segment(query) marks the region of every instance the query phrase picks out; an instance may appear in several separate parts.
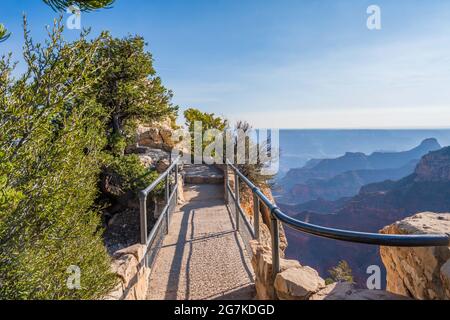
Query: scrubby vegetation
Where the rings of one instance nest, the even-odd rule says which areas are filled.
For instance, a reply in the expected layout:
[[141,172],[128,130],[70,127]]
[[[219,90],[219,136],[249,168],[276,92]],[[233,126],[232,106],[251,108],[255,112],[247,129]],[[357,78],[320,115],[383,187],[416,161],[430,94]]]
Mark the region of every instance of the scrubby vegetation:
[[[9,55],[0,60],[0,199],[0,299],[99,299],[115,286],[115,276],[110,273],[110,259],[103,245],[101,222],[101,209],[98,204],[100,174],[107,169],[116,173],[124,190],[135,190],[149,183],[155,177],[142,166],[136,156],[123,154],[128,138],[127,131],[137,119],[149,120],[175,116],[176,108],[170,104],[171,93],[162,86],[153,69],[151,55],[144,52],[144,42],[139,36],[116,40],[106,33],[93,40],[87,40],[87,33],[83,32],[79,40],[72,43],[67,42],[62,38],[63,27],[57,22],[43,45],[34,43],[25,27],[24,59],[27,69],[23,75],[13,78],[15,65]],[[79,267],[81,272],[81,288],[72,289],[66,285],[71,265]]]
[[[201,124],[202,146],[201,152],[203,157],[203,153],[208,146],[213,143],[216,136],[213,134],[208,136],[206,133],[215,131],[223,137],[224,132],[228,127],[228,121],[225,119],[212,113],[203,112],[194,108],[190,108],[184,111],[185,124],[189,131],[191,135],[191,154],[194,156],[196,152],[198,152],[201,150],[195,150],[196,145],[195,141],[199,138],[195,135],[196,124]],[[225,149],[225,139],[224,141],[224,151]],[[212,152],[212,156],[215,154]]]
[[328,271],[331,278],[327,278],[326,281],[327,284],[331,284],[337,282],[343,282],[354,283],[353,272],[349,265],[347,261],[343,260],[338,263],[338,265],[332,268]]

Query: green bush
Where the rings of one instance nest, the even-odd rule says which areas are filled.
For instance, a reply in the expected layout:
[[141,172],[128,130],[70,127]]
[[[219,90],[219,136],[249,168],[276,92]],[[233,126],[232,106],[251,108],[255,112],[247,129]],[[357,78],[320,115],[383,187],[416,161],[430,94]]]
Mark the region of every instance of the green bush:
[[[66,43],[61,37],[62,27],[57,23],[45,45],[34,44],[25,31],[24,59],[29,70],[17,79],[10,78],[13,68],[8,56],[0,60],[0,104],[0,147],[1,152],[0,179],[1,190],[0,208],[0,299],[99,299],[116,285],[116,277],[110,271],[110,259],[103,245],[99,211],[94,204],[98,194],[97,185],[102,151],[106,144],[104,121],[106,117],[104,110],[97,102],[93,90],[98,79],[98,69],[103,66],[93,62],[102,38],[91,41],[86,40],[86,33],[75,43]],[[69,266],[78,266],[81,272],[81,287],[75,290],[67,286]]]
[[[156,76],[151,55],[144,51],[145,44],[141,36],[114,40],[107,32],[93,40],[87,40],[87,33],[83,32],[80,39],[72,43],[65,42],[62,37],[63,28],[60,20],[49,33],[49,39],[43,44],[35,44],[29,36],[25,21],[24,61],[28,64],[26,72],[16,79],[11,77],[15,67],[9,56],[0,58],[0,194],[0,299],[100,299],[116,285],[116,276],[110,272],[110,259],[103,244],[101,225],[101,210],[99,206],[99,179],[103,169],[116,175],[121,190],[126,193],[136,193],[150,184],[159,175],[143,167],[137,155],[123,155],[129,136],[137,123],[168,117],[174,119],[178,108],[171,104],[172,93],[162,86],[161,79]],[[71,289],[67,284],[72,265],[81,270],[81,289]],[[162,183],[154,194],[160,194],[163,189]]]
[[153,59],[151,54],[145,51],[145,40],[139,36],[131,36],[121,39],[114,38],[106,32],[95,59],[100,64],[107,62],[99,77],[100,81],[96,85],[96,94],[98,103],[103,107],[108,115],[108,130],[115,136],[124,136],[133,131],[137,123],[156,121],[166,117],[175,117],[179,108],[171,104],[172,92],[164,87],[153,66]]
[[331,277],[326,279],[326,285],[331,284],[337,282],[343,282],[354,283],[353,272],[348,263],[344,260],[338,263],[338,265],[332,268],[328,271]]
[[[129,192],[130,191],[136,193],[150,185],[159,175],[156,171],[152,171],[146,168],[142,165],[138,156],[134,154],[132,154],[119,157],[107,156],[107,166],[106,170],[112,175],[113,175],[118,179],[120,187],[123,193]],[[161,185],[155,190],[155,194],[160,194],[163,190],[163,185]]]

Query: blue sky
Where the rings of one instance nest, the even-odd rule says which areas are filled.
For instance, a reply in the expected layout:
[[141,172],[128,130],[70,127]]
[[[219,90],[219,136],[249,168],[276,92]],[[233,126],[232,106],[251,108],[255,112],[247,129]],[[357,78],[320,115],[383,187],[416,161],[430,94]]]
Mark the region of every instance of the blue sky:
[[[450,1],[442,0],[421,1],[417,0],[269,0],[117,0],[113,8],[82,15],[82,27],[92,27],[92,34],[96,35],[102,30],[110,30],[113,35],[120,37],[130,34],[141,34],[148,42],[148,48],[154,56],[156,68],[166,86],[175,92],[174,102],[183,108],[195,107],[224,116],[231,120],[246,119],[258,127],[303,128],[413,128],[450,127]],[[45,36],[44,26],[50,24],[57,15],[39,0],[2,0],[0,19],[13,33],[12,37],[0,46],[0,53],[12,51],[19,60],[22,43],[21,18],[23,11],[27,14],[33,36],[38,40]],[[366,28],[367,8],[371,3],[381,7],[382,30],[372,32]],[[67,39],[75,39],[79,31],[65,30]]]

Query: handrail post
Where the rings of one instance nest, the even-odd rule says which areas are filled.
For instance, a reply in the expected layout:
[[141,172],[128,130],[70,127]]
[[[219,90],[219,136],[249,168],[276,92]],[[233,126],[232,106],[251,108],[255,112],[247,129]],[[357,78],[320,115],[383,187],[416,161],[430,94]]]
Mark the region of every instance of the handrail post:
[[280,265],[279,244],[280,240],[279,233],[279,221],[273,216],[271,216],[271,225],[272,231],[271,229],[272,239],[272,276],[274,281],[277,275],[280,271]]
[[147,244],[147,195],[143,193],[139,193],[140,207],[140,214],[141,242],[142,246]]
[[255,240],[259,241],[260,239],[260,225],[259,227],[260,219],[260,204],[258,196],[257,197],[256,193],[253,193],[253,201],[254,227],[254,232]]
[[178,199],[179,193],[178,195],[179,177],[179,164],[177,163],[175,167],[175,189],[176,187],[175,203],[178,204]]
[[236,219],[236,230],[239,231],[240,229],[240,198],[239,181],[239,177],[236,171],[235,174],[235,201]]
[[226,162],[225,164],[224,177],[225,189],[225,193],[224,195],[225,199],[225,203],[228,204],[229,202],[228,192],[229,180],[229,173],[228,175],[229,166]]
[[165,202],[167,207],[167,211],[165,212],[166,216],[166,234],[170,233],[169,232],[170,218],[169,210],[170,212],[170,203],[169,205],[170,197],[170,173],[169,173],[166,178],[165,193]]

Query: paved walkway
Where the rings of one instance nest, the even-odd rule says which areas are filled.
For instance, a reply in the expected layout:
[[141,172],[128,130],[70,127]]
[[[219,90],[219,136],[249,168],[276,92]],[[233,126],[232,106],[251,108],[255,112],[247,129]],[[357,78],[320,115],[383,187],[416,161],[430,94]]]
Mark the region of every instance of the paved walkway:
[[239,234],[235,232],[231,217],[224,203],[224,196],[223,184],[189,184],[184,187],[186,204],[178,207],[172,218],[169,235],[166,236],[163,246],[158,255],[150,280],[148,300],[193,300],[216,299],[226,300],[243,299],[253,299],[255,295],[253,270],[246,251]]

